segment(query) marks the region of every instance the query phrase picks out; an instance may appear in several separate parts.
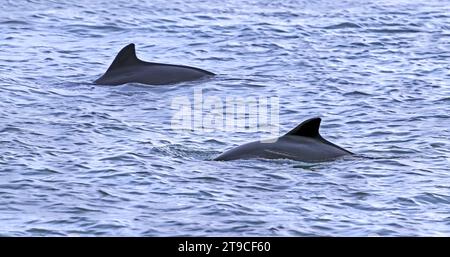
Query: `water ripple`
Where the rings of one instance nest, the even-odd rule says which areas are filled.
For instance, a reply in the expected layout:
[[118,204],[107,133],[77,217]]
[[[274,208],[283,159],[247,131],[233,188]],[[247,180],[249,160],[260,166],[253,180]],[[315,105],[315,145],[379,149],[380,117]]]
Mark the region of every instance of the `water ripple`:
[[[240,236],[384,236],[449,235],[450,133],[448,60],[450,56],[450,9],[445,1],[410,2],[312,1],[248,1],[226,0],[215,6],[208,1],[156,1],[120,0],[115,2],[82,0],[70,5],[63,1],[5,1],[0,12],[0,188],[0,236],[131,236],[223,235]],[[223,129],[211,131],[176,131],[171,126],[174,109],[171,101],[179,96],[192,99],[194,92],[201,89],[204,96],[231,97],[279,97],[281,133],[287,132],[306,118],[320,116],[324,119],[321,132],[325,138],[355,152],[357,156],[326,163],[304,163],[286,160],[250,160],[231,162],[215,162],[210,160],[226,149],[260,138],[264,133],[228,131]],[[150,61],[198,66],[220,74],[213,79],[167,86],[147,86],[132,84],[113,87],[92,85],[93,81],[105,71],[121,47],[132,42],[136,44],[139,57]]]

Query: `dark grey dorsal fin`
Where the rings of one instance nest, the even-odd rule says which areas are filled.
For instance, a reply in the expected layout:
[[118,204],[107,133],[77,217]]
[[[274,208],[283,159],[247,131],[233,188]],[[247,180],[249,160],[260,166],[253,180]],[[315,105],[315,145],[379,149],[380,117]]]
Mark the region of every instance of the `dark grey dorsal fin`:
[[135,44],[131,43],[123,48],[124,49],[121,49],[108,69],[107,72],[116,69],[123,67],[128,66],[139,63],[141,61],[137,58],[135,50]]
[[301,136],[306,137],[317,138],[317,137],[321,138],[321,137],[319,133],[319,129],[321,121],[321,118],[317,117],[316,118],[312,118],[305,121],[300,124],[295,128],[287,133],[286,136],[288,135],[293,136]]

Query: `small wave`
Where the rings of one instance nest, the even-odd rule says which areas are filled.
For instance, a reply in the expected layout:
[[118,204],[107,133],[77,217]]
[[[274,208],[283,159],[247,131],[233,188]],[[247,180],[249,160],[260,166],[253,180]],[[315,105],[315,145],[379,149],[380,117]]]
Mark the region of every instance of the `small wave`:
[[0,25],[4,24],[7,25],[29,25],[29,23],[25,21],[15,20],[7,20],[5,21],[0,21]]
[[179,144],[174,144],[176,145],[169,145],[165,146],[153,147],[152,150],[153,152],[171,156],[175,157],[188,158],[192,158],[206,160],[212,159],[212,157],[211,156],[216,154],[216,152],[213,153],[213,152],[196,149],[190,148],[184,146]]
[[357,28],[361,28],[361,26],[355,23],[349,22],[344,22],[342,23],[341,23],[324,27],[322,28],[325,29],[342,29]]
[[437,100],[434,101],[437,103],[441,102],[445,103],[450,102],[450,97],[444,97],[442,98],[441,98]]
[[416,33],[425,32],[420,30],[414,29],[410,29],[404,28],[406,29],[368,29],[367,31],[372,33],[376,33],[393,34],[410,33]]
[[414,200],[421,203],[441,204],[449,204],[450,202],[450,196],[431,193],[422,193],[424,194],[420,194],[414,197]]
[[111,25],[91,25],[77,24],[75,25],[67,25],[63,27],[68,31],[75,32],[95,31],[110,32],[119,32],[124,31],[127,29],[122,27]]
[[371,96],[373,95],[369,93],[356,90],[354,91],[349,92],[342,94],[345,96]]
[[193,177],[189,179],[204,181],[209,183],[212,182],[223,182],[223,180],[221,178],[209,176],[201,176],[197,177]]
[[36,236],[65,236],[65,234],[63,233],[54,231],[49,229],[41,228],[31,228],[26,231],[26,233]]
[[413,199],[408,198],[404,197],[398,197],[393,201],[390,202],[393,204],[398,204],[406,206],[418,206],[418,203]]

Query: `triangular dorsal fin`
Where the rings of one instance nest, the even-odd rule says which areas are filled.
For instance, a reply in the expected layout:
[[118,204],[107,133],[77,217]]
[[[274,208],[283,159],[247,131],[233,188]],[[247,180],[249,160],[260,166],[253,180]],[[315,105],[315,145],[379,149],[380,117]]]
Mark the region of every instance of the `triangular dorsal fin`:
[[124,49],[121,49],[108,69],[107,72],[116,69],[126,66],[139,63],[141,61],[137,58],[135,50],[135,45],[136,44],[132,43],[122,48]]
[[319,133],[319,129],[321,121],[321,118],[317,117],[316,118],[312,118],[305,121],[300,124],[295,128],[284,135],[287,136],[299,136],[315,138],[317,137],[321,137]]

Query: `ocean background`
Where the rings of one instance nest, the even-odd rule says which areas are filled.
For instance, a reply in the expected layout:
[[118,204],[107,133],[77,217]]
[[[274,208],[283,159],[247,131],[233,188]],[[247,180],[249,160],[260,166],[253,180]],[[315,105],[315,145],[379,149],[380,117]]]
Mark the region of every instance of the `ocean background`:
[[[2,0],[0,11],[0,236],[450,236],[450,1],[368,1],[358,0],[336,1],[310,1],[166,0],[86,1],[48,1]],[[173,129],[173,100],[183,96],[192,99],[196,90],[223,100],[228,97],[279,98],[279,124],[260,123],[258,131],[203,130],[183,131]],[[357,156],[323,163],[305,163],[287,160],[248,160],[217,162],[210,160],[225,150],[266,136],[269,127],[276,125],[282,135],[309,117],[322,117],[321,133],[327,139],[357,154]],[[96,86],[91,83],[104,73],[120,49],[130,43],[135,43],[138,56],[147,61],[195,66],[219,74],[211,79],[165,86],[148,86],[137,84],[114,86]]]

